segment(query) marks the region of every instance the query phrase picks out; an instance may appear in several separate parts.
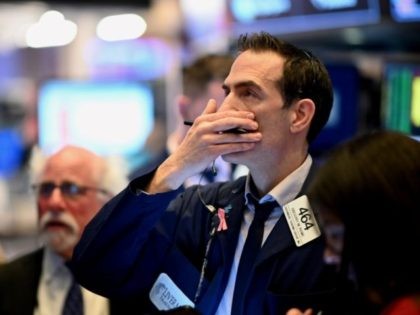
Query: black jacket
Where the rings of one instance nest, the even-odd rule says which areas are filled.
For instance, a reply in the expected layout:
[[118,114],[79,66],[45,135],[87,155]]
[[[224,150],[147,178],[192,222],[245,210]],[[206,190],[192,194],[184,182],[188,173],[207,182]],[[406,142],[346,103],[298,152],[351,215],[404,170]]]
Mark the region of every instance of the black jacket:
[[[37,293],[42,267],[42,262],[44,253],[44,249],[39,249],[7,263],[0,264],[0,315],[33,315],[34,310],[37,305]],[[110,315],[124,315],[133,314],[129,310],[137,307],[134,301],[124,301],[110,300]]]

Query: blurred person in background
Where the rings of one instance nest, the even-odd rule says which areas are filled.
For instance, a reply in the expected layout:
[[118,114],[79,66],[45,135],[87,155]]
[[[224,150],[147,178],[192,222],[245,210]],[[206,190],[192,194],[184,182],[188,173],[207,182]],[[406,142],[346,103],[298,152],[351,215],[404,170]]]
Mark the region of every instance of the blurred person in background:
[[[35,147],[31,156],[30,165],[30,176],[36,196],[38,214],[39,232],[44,243],[41,248],[0,266],[0,314],[5,315],[49,315],[64,314],[64,303],[74,279],[65,262],[70,260],[75,245],[78,241],[86,225],[102,206],[113,196],[127,185],[126,167],[123,160],[116,157],[103,158],[83,148],[74,146],[67,146],[48,157],[42,154],[40,150]],[[81,290],[82,300],[81,304],[85,315],[124,314],[121,304],[114,303],[83,288]]]
[[[29,189],[27,169],[29,157],[32,147],[36,144],[38,133],[36,103],[37,105],[37,88],[35,83],[28,79],[20,78],[22,79],[12,79],[0,85],[0,132],[2,140],[0,146],[3,149],[2,154],[3,169],[8,190],[8,204],[4,211],[0,212],[0,233],[5,236],[4,240],[6,256],[11,258],[22,252],[29,248],[33,249],[34,244],[30,241],[36,233],[36,217],[32,195]],[[21,240],[26,239],[24,244],[20,241],[16,243],[12,241],[19,239]]]
[[[420,315],[420,258],[418,254],[420,243],[420,143],[404,134],[391,131],[377,131],[367,134],[358,136],[343,144],[330,153],[325,163],[318,171],[308,190],[308,196],[312,205],[318,212],[326,233],[330,251],[341,257],[339,267],[345,284],[353,281],[358,294],[353,296],[351,305],[341,304],[339,298],[333,314],[398,315]],[[308,309],[304,314],[294,309],[287,315],[312,314]],[[347,286],[342,285],[342,294],[347,295]],[[339,239],[342,245],[337,245]]]
[[[177,108],[180,115],[180,119],[176,129],[169,135],[166,145],[166,149],[145,165],[133,171],[130,177],[132,179],[145,174],[153,170],[169,156],[180,144],[189,130],[190,126],[185,126],[184,121],[193,122],[203,111],[209,99],[215,99],[219,105],[224,99],[224,92],[221,87],[225,78],[228,74],[234,59],[230,54],[207,54],[199,57],[182,69],[182,94],[177,97]],[[199,183],[204,184],[216,181],[226,181],[240,176],[246,174],[246,167],[240,167],[224,161],[220,156],[214,162],[214,170],[210,167],[203,172],[199,174],[192,176],[185,181],[184,186],[186,187]]]

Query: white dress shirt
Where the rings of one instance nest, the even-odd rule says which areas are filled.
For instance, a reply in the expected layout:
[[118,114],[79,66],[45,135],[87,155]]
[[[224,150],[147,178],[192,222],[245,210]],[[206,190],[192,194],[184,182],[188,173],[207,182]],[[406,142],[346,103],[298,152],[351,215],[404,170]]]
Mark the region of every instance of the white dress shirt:
[[[63,259],[47,248],[46,247],[44,258],[43,256],[42,270],[37,294],[38,302],[38,306],[34,311],[34,315],[60,315],[69,289],[72,281],[72,277],[71,273],[64,263]],[[109,315],[109,303],[107,299],[101,296],[95,294],[81,287],[84,304],[84,315]]]

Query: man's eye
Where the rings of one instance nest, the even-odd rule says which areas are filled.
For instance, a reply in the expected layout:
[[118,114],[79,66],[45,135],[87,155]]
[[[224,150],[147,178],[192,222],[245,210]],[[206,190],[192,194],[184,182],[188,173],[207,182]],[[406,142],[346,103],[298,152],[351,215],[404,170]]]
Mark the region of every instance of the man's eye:
[[241,96],[244,97],[257,97],[256,93],[255,93],[251,90],[247,90],[243,91]]
[[65,192],[66,194],[71,195],[77,195],[82,193],[81,188],[77,185],[73,183],[64,183],[62,186],[62,188]]
[[50,195],[56,187],[54,183],[44,183],[39,186],[39,193],[42,195]]

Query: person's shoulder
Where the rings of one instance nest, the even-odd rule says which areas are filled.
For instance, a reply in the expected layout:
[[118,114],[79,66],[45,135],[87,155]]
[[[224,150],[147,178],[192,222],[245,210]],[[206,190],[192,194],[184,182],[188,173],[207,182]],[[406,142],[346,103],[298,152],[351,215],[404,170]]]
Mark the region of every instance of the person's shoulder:
[[246,180],[246,176],[242,176],[238,178],[233,180],[222,182],[215,182],[204,185],[201,186],[202,191],[205,192],[217,191],[219,194],[222,193],[226,192],[230,193],[233,189],[235,191],[243,186],[244,186]]
[[185,191],[186,194],[199,194],[206,197],[207,200],[219,200],[219,201],[230,198],[232,194],[236,194],[244,190],[246,180],[246,176],[242,176],[235,180],[228,181],[224,182],[214,182],[209,184],[203,185],[196,185],[186,188]]
[[16,258],[8,262],[0,264],[0,281],[3,277],[7,277],[17,272],[20,272],[25,269],[29,269],[35,266],[39,266],[40,267],[42,263],[42,259],[44,251],[42,248],[36,250],[23,255]]
[[152,159],[145,164],[140,166],[139,166],[130,172],[129,177],[130,181],[135,179],[151,172],[157,168],[169,155],[168,151],[164,150],[157,155]]

